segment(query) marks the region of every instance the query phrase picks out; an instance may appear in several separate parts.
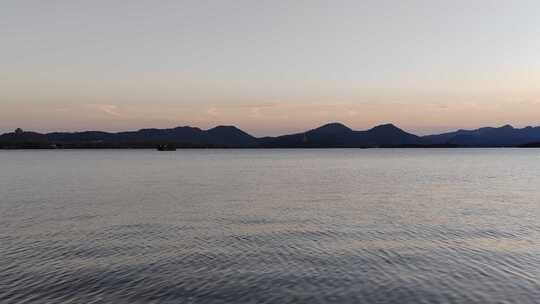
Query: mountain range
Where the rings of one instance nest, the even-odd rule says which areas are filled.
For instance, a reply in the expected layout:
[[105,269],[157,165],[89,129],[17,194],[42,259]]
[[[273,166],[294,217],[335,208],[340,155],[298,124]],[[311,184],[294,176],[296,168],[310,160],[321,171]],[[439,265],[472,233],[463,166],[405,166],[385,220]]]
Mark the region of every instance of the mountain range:
[[330,123],[305,132],[274,137],[267,137],[257,138],[245,132],[234,126],[219,126],[207,130],[186,126],[167,129],[143,129],[136,131],[112,133],[98,131],[41,133],[18,130],[14,132],[0,135],[0,148],[153,148],[159,145],[173,145],[180,148],[336,148],[340,147],[353,148],[388,147],[514,147],[518,146],[535,147],[540,145],[540,127],[528,127],[520,129],[507,125],[497,128],[489,127],[472,130],[460,130],[453,132],[424,136],[418,136],[407,132],[391,124],[383,124],[364,131],[356,131],[340,123]]

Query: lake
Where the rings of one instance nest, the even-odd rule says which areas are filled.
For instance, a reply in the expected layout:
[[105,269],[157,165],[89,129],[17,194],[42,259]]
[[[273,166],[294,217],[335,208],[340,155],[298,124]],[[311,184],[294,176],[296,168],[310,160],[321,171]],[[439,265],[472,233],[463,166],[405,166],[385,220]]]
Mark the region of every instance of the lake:
[[88,150],[0,151],[0,303],[540,303],[540,149],[345,149],[279,150],[180,150],[172,153],[147,150]]

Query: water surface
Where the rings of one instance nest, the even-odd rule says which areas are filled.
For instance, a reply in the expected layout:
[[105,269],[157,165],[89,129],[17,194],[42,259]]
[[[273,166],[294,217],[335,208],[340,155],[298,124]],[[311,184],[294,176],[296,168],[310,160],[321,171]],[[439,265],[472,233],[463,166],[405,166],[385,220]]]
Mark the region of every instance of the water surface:
[[144,150],[0,151],[0,303],[469,303],[540,303],[540,150],[506,149],[331,149],[327,150],[181,150],[167,153]]

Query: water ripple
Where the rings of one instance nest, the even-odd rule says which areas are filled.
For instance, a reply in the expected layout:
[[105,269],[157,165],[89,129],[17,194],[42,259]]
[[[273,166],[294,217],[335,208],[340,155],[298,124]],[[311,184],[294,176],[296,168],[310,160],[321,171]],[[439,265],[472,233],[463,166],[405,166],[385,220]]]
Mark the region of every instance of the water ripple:
[[[532,153],[528,152],[483,152],[438,151],[430,152],[380,152],[336,150],[332,152],[302,151],[213,151],[207,158],[190,151],[170,155],[178,158],[176,162],[155,159],[155,154],[146,151],[66,153],[61,163],[45,154],[31,154],[43,158],[43,166],[23,167],[18,154],[3,155],[8,175],[0,172],[0,189],[4,189],[0,201],[0,303],[354,303],[540,303],[540,210],[538,206],[540,170],[535,154],[525,154],[515,159],[504,153]],[[108,153],[96,159],[95,153]],[[458,162],[464,166],[447,165]]]

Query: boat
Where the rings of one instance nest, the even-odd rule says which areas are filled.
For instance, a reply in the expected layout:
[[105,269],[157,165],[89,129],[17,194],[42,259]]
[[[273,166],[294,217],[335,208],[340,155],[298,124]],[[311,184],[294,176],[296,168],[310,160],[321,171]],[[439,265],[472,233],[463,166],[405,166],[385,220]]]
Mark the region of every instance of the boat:
[[162,145],[159,145],[157,148],[158,151],[176,151],[176,147],[172,145],[166,144]]

